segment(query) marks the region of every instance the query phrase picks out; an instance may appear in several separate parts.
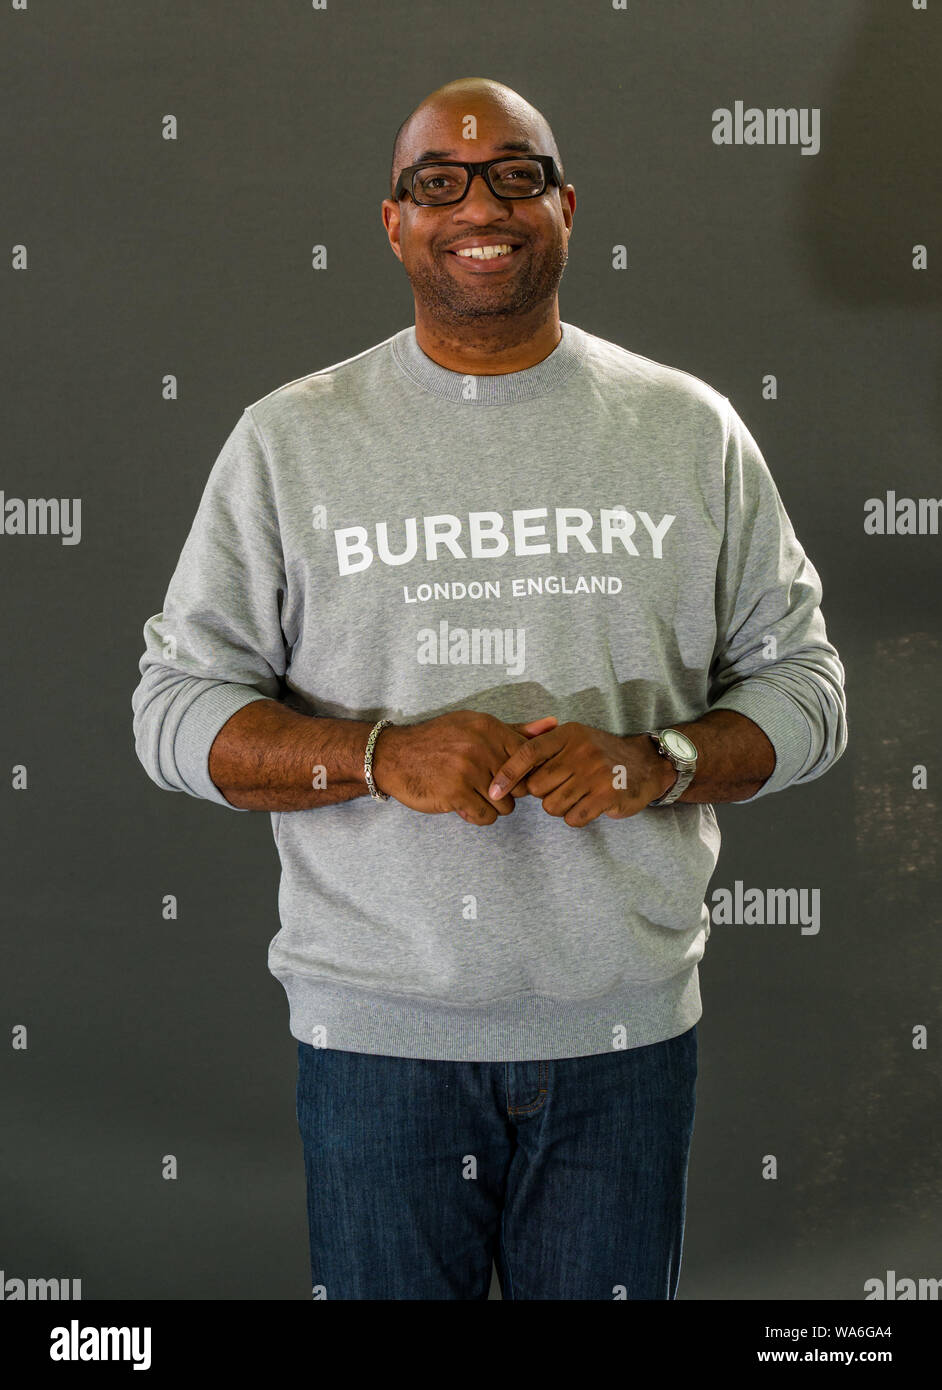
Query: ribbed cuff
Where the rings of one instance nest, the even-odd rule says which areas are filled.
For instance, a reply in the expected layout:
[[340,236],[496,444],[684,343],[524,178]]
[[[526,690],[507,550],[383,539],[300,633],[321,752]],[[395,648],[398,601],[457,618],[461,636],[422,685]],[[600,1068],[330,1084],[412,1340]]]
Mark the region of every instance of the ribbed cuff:
[[776,768],[757,793],[733,804],[746,804],[790,786],[806,767],[812,747],[812,731],[807,717],[793,699],[763,678],[749,678],[732,688],[712,705],[709,709],[731,709],[749,718],[761,728],[773,745],[776,756]]
[[187,708],[178,725],[174,741],[173,756],[176,769],[192,795],[213,801],[233,811],[244,811],[249,808],[234,807],[216,786],[209,774],[209,754],[215,737],[223,726],[236,711],[254,700],[270,698],[251,687],[239,684],[222,682],[210,687]]

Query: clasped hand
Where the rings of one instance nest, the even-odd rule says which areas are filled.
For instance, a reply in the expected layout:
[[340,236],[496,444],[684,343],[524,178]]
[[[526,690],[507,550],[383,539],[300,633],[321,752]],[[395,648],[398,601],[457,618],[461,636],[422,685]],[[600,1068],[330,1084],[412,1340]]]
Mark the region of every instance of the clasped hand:
[[666,789],[675,775],[647,735],[623,738],[586,724],[567,722],[530,737],[498,768],[488,793],[495,804],[507,795],[532,795],[541,798],[543,809],[574,827],[587,825],[603,814],[613,819],[630,817],[645,808]]

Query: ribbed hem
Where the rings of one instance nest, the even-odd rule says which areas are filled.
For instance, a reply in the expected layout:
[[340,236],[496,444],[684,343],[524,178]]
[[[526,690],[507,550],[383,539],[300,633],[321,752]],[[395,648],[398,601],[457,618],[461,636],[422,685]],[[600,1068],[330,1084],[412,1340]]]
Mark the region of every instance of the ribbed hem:
[[253,688],[239,684],[222,682],[210,687],[189,706],[180,720],[174,739],[173,756],[174,765],[178,774],[193,795],[213,801],[235,811],[242,811],[248,809],[233,806],[223,795],[211,779],[208,766],[210,750],[218,732],[236,711],[254,700],[269,698]]
[[744,680],[711,705],[710,709],[727,708],[742,714],[751,719],[767,736],[775,749],[776,763],[774,771],[757,793],[733,804],[743,805],[782,790],[793,782],[806,769],[812,746],[812,732],[808,719],[793,699],[764,678],[755,677]]
[[664,981],[626,985],[609,994],[585,1001],[565,1001],[539,995],[527,995],[484,1006],[456,1006],[336,986],[324,980],[271,969],[285,990],[290,1008],[290,1032],[300,1041],[342,1051],[436,1060],[481,1061],[549,1060],[598,1054],[665,1041],[686,1031],[702,1016],[697,964]]
[[561,340],[550,354],[536,365],[514,373],[492,375],[455,372],[444,367],[428,356],[417,343],[414,324],[391,338],[394,360],[403,372],[423,388],[443,399],[466,406],[487,406],[518,403],[548,394],[574,374],[584,364],[588,349],[588,335],[574,325],[561,323]]

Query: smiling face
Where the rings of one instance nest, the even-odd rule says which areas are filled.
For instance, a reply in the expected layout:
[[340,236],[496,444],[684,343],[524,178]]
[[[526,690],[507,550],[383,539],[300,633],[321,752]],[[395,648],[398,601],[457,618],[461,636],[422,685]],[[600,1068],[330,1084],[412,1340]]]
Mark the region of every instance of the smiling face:
[[[393,250],[402,262],[415,293],[416,313],[443,329],[459,330],[473,320],[499,321],[557,311],[556,295],[566,261],[576,195],[568,184],[564,190],[549,184],[541,196],[523,199],[498,198],[480,177],[475,177],[460,203],[432,207],[417,206],[407,194],[398,201],[383,200],[383,217]],[[463,94],[436,98],[412,115],[399,150],[399,168],[433,159],[476,161],[524,153],[555,154],[552,138],[543,120],[524,103],[509,98]],[[462,138],[468,115],[475,117],[475,139]]]

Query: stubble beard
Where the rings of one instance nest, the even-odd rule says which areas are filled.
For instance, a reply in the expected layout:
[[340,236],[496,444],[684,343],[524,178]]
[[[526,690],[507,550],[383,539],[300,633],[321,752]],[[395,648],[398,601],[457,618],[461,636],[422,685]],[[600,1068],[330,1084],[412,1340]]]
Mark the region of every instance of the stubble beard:
[[430,259],[407,269],[414,294],[429,316],[446,328],[459,330],[473,322],[511,320],[529,312],[542,303],[553,301],[568,259],[568,246],[561,237],[541,255],[524,251],[528,256],[528,264],[517,270],[510,281],[490,287],[485,281],[489,278],[482,274],[465,288],[438,258],[440,253],[433,253]]

